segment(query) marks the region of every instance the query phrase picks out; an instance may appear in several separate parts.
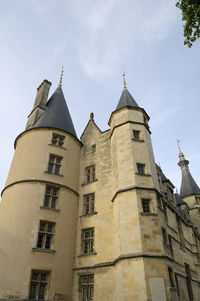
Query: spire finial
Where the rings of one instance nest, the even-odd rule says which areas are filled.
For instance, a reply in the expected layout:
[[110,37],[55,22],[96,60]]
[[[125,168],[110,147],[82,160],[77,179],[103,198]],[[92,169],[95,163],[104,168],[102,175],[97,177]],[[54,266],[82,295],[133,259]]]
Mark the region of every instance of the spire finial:
[[180,142],[182,142],[178,139],[177,138],[177,143],[179,151],[179,153],[181,153]]
[[179,160],[178,164],[181,168],[186,167],[188,167],[189,161],[185,159],[185,157],[181,150],[180,145],[180,141],[181,140],[177,139],[177,143],[179,151]]
[[126,83],[125,74],[125,70],[123,73],[123,83],[125,89],[126,87]]
[[64,66],[62,66],[62,69],[59,82],[58,87],[62,87],[62,81],[64,70]]

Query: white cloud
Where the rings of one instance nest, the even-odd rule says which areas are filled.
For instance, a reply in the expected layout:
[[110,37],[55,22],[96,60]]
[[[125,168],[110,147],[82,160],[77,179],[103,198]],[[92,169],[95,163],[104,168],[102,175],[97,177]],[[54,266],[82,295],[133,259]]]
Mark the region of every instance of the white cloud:
[[167,2],[164,0],[153,0],[149,2],[136,0],[126,0],[122,2],[112,0],[106,1],[94,1],[88,0],[75,2],[76,14],[76,21],[79,26],[81,37],[78,34],[77,47],[81,64],[87,75],[97,80],[107,79],[113,75],[118,68],[122,68],[130,58],[137,50],[139,44],[143,43],[147,48],[146,44],[155,43],[155,40],[165,39],[168,35],[171,27],[175,20],[176,14],[175,2],[172,0]]

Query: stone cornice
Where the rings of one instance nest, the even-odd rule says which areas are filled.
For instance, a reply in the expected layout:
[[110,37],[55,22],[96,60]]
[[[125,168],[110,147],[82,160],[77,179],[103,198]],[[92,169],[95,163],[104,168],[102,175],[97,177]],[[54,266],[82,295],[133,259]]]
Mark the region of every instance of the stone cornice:
[[41,183],[50,184],[60,187],[62,187],[69,190],[78,196],[79,196],[79,193],[73,189],[66,185],[61,184],[56,182],[46,180],[38,179],[25,179],[27,180],[22,180],[16,181],[7,185],[8,186],[5,186],[1,193],[1,197],[2,196],[5,190],[10,187],[17,184],[24,183]]

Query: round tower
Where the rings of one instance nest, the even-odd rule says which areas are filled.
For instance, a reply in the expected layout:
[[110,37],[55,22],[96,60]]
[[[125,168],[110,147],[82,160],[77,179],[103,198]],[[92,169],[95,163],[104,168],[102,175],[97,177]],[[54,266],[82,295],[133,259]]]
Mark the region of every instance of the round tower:
[[74,257],[76,221],[79,194],[78,190],[79,184],[79,164],[81,144],[77,137],[69,111],[62,90],[62,76],[59,86],[47,102],[48,94],[51,83],[46,80],[39,87],[33,109],[28,118],[26,130],[17,137],[15,143],[15,152],[5,187],[2,192],[2,199],[0,206],[0,299],[6,299],[15,298],[24,299],[71,300],[72,280],[72,273]]

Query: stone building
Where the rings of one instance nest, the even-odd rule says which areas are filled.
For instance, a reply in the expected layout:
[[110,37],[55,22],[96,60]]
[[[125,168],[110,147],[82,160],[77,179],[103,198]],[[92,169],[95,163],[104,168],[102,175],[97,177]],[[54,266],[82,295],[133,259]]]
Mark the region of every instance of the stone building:
[[93,112],[79,141],[77,137],[63,93],[62,76],[58,87],[48,101],[48,96],[51,83],[45,79],[39,87],[33,108],[28,118],[26,129],[15,139],[15,152],[0,204],[0,300],[24,300],[91,301],[167,301],[200,301],[200,190],[191,175],[188,166],[188,162],[179,148],[179,163],[182,173],[182,180],[180,195],[174,192],[174,186],[155,162],[152,148],[148,113],[138,105],[128,90],[124,80],[124,88],[116,108],[111,114],[109,121],[109,129],[103,132],[96,126]]

